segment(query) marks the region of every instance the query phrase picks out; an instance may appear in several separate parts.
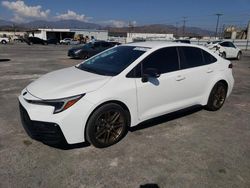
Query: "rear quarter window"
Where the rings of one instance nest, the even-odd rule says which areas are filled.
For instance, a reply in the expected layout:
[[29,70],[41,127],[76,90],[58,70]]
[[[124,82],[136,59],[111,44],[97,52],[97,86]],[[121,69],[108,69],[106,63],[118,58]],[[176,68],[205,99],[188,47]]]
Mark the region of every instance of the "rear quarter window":
[[204,63],[205,65],[213,63],[215,63],[217,60],[214,56],[204,50],[202,50],[203,57],[204,59]]
[[178,47],[180,59],[180,65],[181,69],[184,69],[196,67],[204,65],[203,55],[202,54],[202,50],[200,48],[192,47]]

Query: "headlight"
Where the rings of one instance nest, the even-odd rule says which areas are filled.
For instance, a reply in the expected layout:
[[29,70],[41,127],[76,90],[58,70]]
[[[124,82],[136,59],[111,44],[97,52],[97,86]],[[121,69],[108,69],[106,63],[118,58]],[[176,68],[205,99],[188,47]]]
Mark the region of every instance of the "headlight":
[[76,54],[81,52],[81,49],[77,50],[74,52]]
[[27,100],[27,102],[34,104],[42,105],[46,105],[53,106],[54,107],[54,111],[53,113],[55,114],[63,111],[71,107],[72,106],[84,96],[86,94],[81,94],[83,95],[79,95],[71,97],[61,99],[51,100]]

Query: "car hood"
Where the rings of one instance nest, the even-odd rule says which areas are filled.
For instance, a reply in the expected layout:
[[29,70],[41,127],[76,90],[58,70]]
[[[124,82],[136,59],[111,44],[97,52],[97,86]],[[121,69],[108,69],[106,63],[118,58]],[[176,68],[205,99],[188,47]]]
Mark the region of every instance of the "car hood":
[[79,69],[75,67],[71,67],[49,73],[41,77],[26,87],[27,91],[32,95],[43,100],[64,98],[81,94],[90,92],[98,89],[104,85],[105,83],[109,81],[111,77],[108,76],[104,76],[87,72]]

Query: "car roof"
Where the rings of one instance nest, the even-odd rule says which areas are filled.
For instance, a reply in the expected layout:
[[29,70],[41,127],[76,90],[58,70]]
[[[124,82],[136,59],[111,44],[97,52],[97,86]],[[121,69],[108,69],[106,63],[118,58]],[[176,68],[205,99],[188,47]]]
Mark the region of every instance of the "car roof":
[[139,42],[124,44],[126,46],[132,46],[143,47],[155,49],[166,47],[177,46],[184,46],[197,47],[202,48],[202,47],[197,45],[184,43],[180,43],[164,41],[147,41],[145,42]]

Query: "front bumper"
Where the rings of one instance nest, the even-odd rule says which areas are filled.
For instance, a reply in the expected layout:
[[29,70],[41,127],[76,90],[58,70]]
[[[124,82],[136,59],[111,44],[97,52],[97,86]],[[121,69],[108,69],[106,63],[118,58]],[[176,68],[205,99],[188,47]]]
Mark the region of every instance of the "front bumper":
[[52,123],[36,121],[32,121],[29,116],[27,112],[23,106],[19,103],[20,116],[21,118],[22,124],[24,128],[27,133],[31,138],[42,142],[48,144],[62,144],[66,143],[65,137],[64,136],[60,128],[56,123]]
[[[52,142],[59,142],[65,139],[68,144],[73,144],[83,142],[85,141],[85,126],[88,118],[90,114],[94,107],[94,104],[88,101],[83,98],[81,99],[71,107],[64,111],[53,115],[54,107],[45,105],[32,104],[27,102],[24,98],[23,94],[27,90],[23,90],[21,95],[19,97],[20,109],[22,121],[24,121],[24,127],[27,133],[33,138],[47,143],[46,139],[47,140],[52,140]],[[29,97],[29,93],[25,95],[26,98]],[[36,100],[42,100],[37,98],[36,98]],[[33,100],[35,99],[33,95]]]

